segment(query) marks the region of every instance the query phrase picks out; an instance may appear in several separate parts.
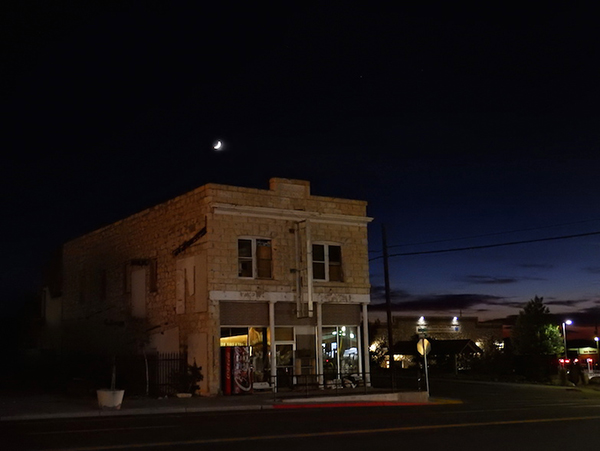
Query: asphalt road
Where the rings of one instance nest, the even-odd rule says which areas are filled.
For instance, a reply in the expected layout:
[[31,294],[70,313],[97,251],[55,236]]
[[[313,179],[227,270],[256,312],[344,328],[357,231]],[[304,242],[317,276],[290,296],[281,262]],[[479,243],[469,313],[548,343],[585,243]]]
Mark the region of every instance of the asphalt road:
[[387,449],[430,450],[539,450],[598,449],[600,440],[600,392],[584,391],[552,387],[431,381],[432,395],[461,399],[463,403],[420,406],[310,408],[203,414],[164,415],[14,422],[3,425],[1,449],[53,450],[172,449],[227,450],[249,449],[274,450],[350,450]]

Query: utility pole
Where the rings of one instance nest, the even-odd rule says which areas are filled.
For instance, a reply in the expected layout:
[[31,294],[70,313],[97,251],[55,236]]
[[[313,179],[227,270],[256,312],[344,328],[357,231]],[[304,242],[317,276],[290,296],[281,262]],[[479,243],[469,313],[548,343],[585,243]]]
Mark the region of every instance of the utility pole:
[[388,343],[389,366],[391,378],[391,383],[392,389],[395,389],[395,371],[394,360],[393,343],[394,345],[393,336],[391,304],[391,299],[389,277],[388,252],[387,245],[387,241],[385,225],[382,223],[382,236],[383,258],[384,270],[385,290],[387,321]]

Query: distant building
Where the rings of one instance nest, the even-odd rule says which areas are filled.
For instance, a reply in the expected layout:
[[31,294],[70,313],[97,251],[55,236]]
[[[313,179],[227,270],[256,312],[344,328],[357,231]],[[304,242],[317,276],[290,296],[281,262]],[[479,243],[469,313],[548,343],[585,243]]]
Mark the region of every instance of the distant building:
[[201,389],[204,394],[217,394],[221,389],[221,347],[241,345],[250,347],[255,383],[270,384],[279,376],[322,375],[325,365],[333,378],[345,373],[369,371],[367,320],[367,306],[370,301],[367,235],[366,201],[313,196],[307,181],[272,178],[268,190],[209,184],[66,243],[62,251],[60,286],[47,290],[46,311],[51,329],[61,330],[60,346],[103,352],[109,346],[159,352],[184,352],[204,370]]
[[[499,322],[488,322],[482,323],[475,317],[429,316],[392,316],[394,348],[394,357],[402,368],[410,367],[414,362],[414,356],[418,355],[416,345],[419,338],[427,338],[431,343],[431,350],[432,356],[445,356],[452,357],[454,367],[457,368],[460,356],[470,356],[479,354],[491,346],[498,348],[503,347],[503,324]],[[374,354],[383,357],[381,349],[387,341],[387,325],[380,323],[375,327],[375,323],[372,323],[371,350]],[[385,366],[388,358],[384,358],[380,363]]]
[[428,316],[419,317],[394,316],[393,321],[394,341],[405,341],[410,340],[416,336],[423,336],[439,340],[453,340],[468,339],[473,341],[482,349],[485,343],[491,340],[493,342],[501,342],[503,339],[503,326],[501,322],[479,322],[477,317]]

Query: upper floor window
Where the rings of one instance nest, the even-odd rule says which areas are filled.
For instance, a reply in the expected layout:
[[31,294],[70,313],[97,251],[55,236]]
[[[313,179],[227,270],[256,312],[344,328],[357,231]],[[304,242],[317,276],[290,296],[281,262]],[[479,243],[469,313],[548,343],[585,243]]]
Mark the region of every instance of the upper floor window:
[[267,239],[249,238],[240,238],[238,241],[238,276],[249,278],[272,278],[272,251],[271,240]]
[[342,265],[341,246],[337,245],[321,244],[313,244],[312,249],[313,273],[313,279],[327,281],[343,281],[342,272]]

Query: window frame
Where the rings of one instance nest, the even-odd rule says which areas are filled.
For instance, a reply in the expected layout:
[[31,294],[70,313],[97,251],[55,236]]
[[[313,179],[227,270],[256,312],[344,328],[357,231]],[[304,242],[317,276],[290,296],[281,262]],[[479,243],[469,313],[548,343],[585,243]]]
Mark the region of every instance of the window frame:
[[[312,242],[312,258],[313,280],[319,282],[344,282],[342,249],[342,245],[338,243],[318,242]],[[339,262],[335,262],[332,264],[330,257],[330,247],[335,247],[339,248]],[[324,278],[317,278],[315,275],[315,263],[324,265]],[[315,246],[323,246],[323,256],[324,260],[315,260]],[[339,266],[339,279],[331,279],[331,266]]]
[[[271,238],[251,236],[239,236],[237,239],[237,245],[238,253],[237,257],[238,265],[238,278],[242,279],[253,280],[257,279],[262,280],[273,280],[273,241]],[[262,241],[269,241],[270,259],[262,259],[269,262],[269,276],[259,276],[259,257],[258,253],[259,243]],[[251,256],[240,256],[240,241],[251,241]],[[246,262],[251,261],[251,266],[252,274],[249,276],[242,275],[241,264],[242,261]]]

